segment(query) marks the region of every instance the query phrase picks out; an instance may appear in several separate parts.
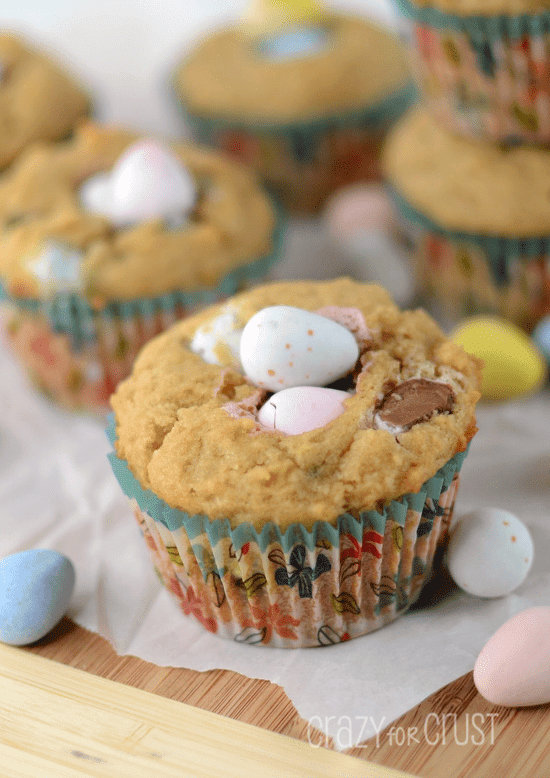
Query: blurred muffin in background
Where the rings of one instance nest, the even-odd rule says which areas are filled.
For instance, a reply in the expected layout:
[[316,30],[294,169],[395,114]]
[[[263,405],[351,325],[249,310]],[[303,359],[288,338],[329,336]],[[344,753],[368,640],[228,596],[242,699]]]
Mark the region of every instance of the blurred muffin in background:
[[89,98],[77,84],[47,57],[11,33],[0,32],[0,170],[5,168],[31,143],[37,141],[54,141],[63,138],[90,112]]
[[398,6],[412,20],[413,56],[420,87],[425,99],[438,118],[451,129],[466,135],[506,143],[521,141],[550,143],[550,0],[396,0]]
[[64,407],[103,413],[113,388],[129,371],[137,352],[148,339],[197,308],[219,300],[264,277],[278,253],[280,232],[277,212],[251,172],[213,152],[188,145],[166,146],[121,130],[83,124],[69,141],[54,145],[34,145],[13,165],[0,182],[0,290],[10,309],[8,338],[39,387]]
[[177,67],[173,87],[199,140],[222,150],[255,168],[291,211],[312,212],[320,207],[329,193],[351,181],[379,178],[379,151],[388,126],[411,104],[414,94],[403,45],[392,33],[360,18],[326,12],[311,3],[258,3],[239,25],[211,34]]
[[400,213],[409,225],[416,248],[417,269],[429,299],[436,302],[438,310],[450,324],[466,315],[478,313],[500,314],[530,331],[539,319],[550,312],[550,199],[547,194],[550,177],[550,149],[531,146],[507,147],[467,139],[449,132],[424,109],[415,109],[391,131],[383,156],[384,172]]

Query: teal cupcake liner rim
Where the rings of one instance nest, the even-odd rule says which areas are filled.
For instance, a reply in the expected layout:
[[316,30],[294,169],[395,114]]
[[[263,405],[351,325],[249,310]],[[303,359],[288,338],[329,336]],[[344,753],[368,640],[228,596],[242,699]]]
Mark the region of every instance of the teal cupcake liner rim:
[[550,255],[550,235],[525,238],[515,238],[505,237],[494,234],[482,234],[447,229],[415,209],[395,187],[386,181],[385,185],[389,195],[396,205],[404,219],[423,229],[441,236],[453,242],[460,242],[473,244],[482,250],[487,259],[495,285],[499,287],[505,286],[511,279],[513,266],[518,260],[523,258],[527,261],[546,255]]
[[[229,539],[237,553],[252,539],[263,553],[273,542],[280,544],[285,553],[289,553],[295,545],[300,544],[312,552],[324,540],[337,548],[341,535],[352,535],[360,544],[365,528],[369,528],[383,535],[386,522],[390,519],[403,527],[409,510],[422,511],[428,497],[437,503],[441,493],[447,489],[460,470],[470,447],[465,450],[456,454],[429,479],[425,482],[417,493],[410,493],[388,503],[381,511],[372,510],[361,512],[359,519],[347,513],[339,516],[335,522],[317,521],[310,530],[298,522],[291,524],[284,532],[273,522],[267,522],[260,532],[249,523],[243,523],[232,529],[228,519],[212,519],[202,514],[191,515],[179,509],[171,507],[151,491],[143,488],[131,471],[126,461],[122,459],[113,451],[107,455],[114,473],[123,491],[130,500],[135,500],[141,509],[171,532],[183,528],[191,542],[196,538],[206,534],[213,549],[223,539]],[[109,414],[106,434],[113,448],[116,440],[116,434],[114,414]],[[201,567],[206,580],[209,571]]]
[[488,16],[480,15],[474,15],[462,16],[449,13],[433,7],[419,7],[409,0],[394,0],[395,6],[407,17],[414,22],[442,30],[450,30],[467,34],[473,41],[489,41],[494,42],[502,40],[516,41],[525,37],[542,36],[550,33],[550,11],[536,14],[504,14]]
[[22,298],[12,297],[0,282],[0,302],[8,302],[22,312],[33,315],[44,315],[50,323],[55,332],[68,335],[74,348],[78,350],[87,342],[95,340],[98,320],[109,322],[115,319],[131,319],[135,317],[150,317],[163,312],[169,313],[179,308],[183,309],[205,307],[235,294],[243,283],[253,282],[265,278],[271,267],[280,257],[284,241],[285,225],[280,207],[275,205],[276,222],[272,236],[272,250],[254,261],[235,268],[225,276],[213,287],[197,288],[190,291],[173,291],[154,297],[112,301],[100,309],[94,309],[84,297],[74,293],[56,296],[50,299]]

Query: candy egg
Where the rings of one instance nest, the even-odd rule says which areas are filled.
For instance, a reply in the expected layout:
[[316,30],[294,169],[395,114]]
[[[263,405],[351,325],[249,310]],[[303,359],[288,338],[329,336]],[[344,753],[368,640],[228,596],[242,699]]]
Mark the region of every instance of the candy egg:
[[232,364],[236,366],[240,366],[240,339],[243,331],[235,311],[229,307],[213,320],[201,326],[196,332],[189,346],[190,350],[201,356],[203,360],[210,364],[227,366]]
[[453,340],[463,346],[466,351],[482,359],[485,362],[482,375],[482,395],[488,399],[501,400],[508,399],[538,390],[544,382],[548,370],[543,358],[527,335],[512,323],[500,318],[479,316],[464,321],[451,336]]
[[14,645],[24,645],[34,642],[49,633],[64,615],[68,607],[75,583],[75,574],[73,566],[69,559],[54,550],[29,550],[12,555],[0,560],[0,641]]
[[534,341],[550,365],[550,316],[547,316],[539,322],[532,335]]
[[259,45],[261,52],[265,57],[275,61],[281,61],[319,54],[324,50],[327,44],[327,34],[324,29],[315,27],[293,27],[278,34],[263,39]]
[[484,508],[467,514],[452,528],[447,551],[447,563],[451,576],[459,587],[468,593],[481,597],[491,598],[506,595],[518,588],[525,579],[532,565],[534,553],[533,541],[527,528],[515,515],[507,511],[495,508]]
[[128,148],[109,173],[101,173],[85,181],[80,190],[80,198],[83,206],[92,212],[107,216],[118,227],[153,219],[162,219],[181,224],[194,205],[196,198],[196,186],[191,176],[177,157],[167,148],[151,140],[137,142]]
[[359,355],[358,345],[352,333],[344,327],[326,317],[301,309],[288,306],[273,306],[259,311],[246,324],[241,338],[240,349],[241,362],[248,378],[258,386],[274,391],[297,386],[323,386],[331,383],[347,373],[354,367]]
[[276,393],[263,405],[258,414],[258,420],[263,426],[283,432],[289,435],[297,435],[324,426],[337,417],[345,410],[343,402],[351,396],[346,392],[332,389],[306,386],[285,389]]
[[474,682],[480,694],[493,704],[511,707],[538,705],[550,702],[550,607],[538,606],[520,612],[504,623],[489,640],[480,653],[474,667]]
[[66,245],[54,241],[46,242],[43,250],[38,256],[27,262],[26,267],[38,281],[40,292],[43,296],[54,296],[58,294],[68,294],[82,291],[84,283],[82,272],[83,253]]

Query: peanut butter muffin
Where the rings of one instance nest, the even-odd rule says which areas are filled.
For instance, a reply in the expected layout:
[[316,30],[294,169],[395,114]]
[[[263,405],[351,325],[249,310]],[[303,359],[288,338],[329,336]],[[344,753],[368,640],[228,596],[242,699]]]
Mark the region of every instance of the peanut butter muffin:
[[274,189],[292,211],[312,211],[319,207],[330,192],[349,181],[379,177],[378,154],[382,139],[390,123],[411,104],[413,93],[403,45],[391,33],[360,18],[327,13],[314,25],[297,25],[267,32],[249,33],[236,26],[211,35],[178,67],[174,80],[175,90],[200,140],[215,146],[253,166]]
[[86,116],[90,108],[89,99],[80,88],[49,59],[12,34],[0,33],[0,170],[4,169],[19,155],[22,150],[34,141],[54,141],[63,138]]
[[383,289],[342,279],[326,283],[304,282],[273,284],[245,293],[176,325],[144,347],[130,376],[113,395],[115,452],[111,457],[114,471],[129,498],[164,583],[178,598],[185,613],[192,613],[208,630],[244,642],[287,647],[325,645],[363,634],[390,622],[413,603],[429,575],[436,552],[444,543],[458,485],[458,472],[475,429],[475,405],[479,397],[479,364],[445,337],[424,311],[400,312]]
[[24,154],[0,182],[0,277],[4,294],[16,312],[8,328],[11,341],[41,387],[66,407],[106,408],[107,398],[118,381],[127,374],[138,350],[152,336],[198,307],[223,299],[251,281],[264,276],[278,252],[278,217],[269,199],[250,172],[212,152],[189,145],[164,146],[124,131],[89,124],[81,126],[70,140],[55,146],[38,145]]
[[548,143],[550,139],[550,59],[548,43],[550,34],[550,3],[546,0],[397,0],[399,6],[413,22],[413,57],[418,81],[425,100],[438,119],[454,132],[509,144],[521,141]]
[[415,237],[419,273],[430,293],[436,298],[448,317],[455,320],[465,315],[490,312],[502,315],[529,329],[550,310],[550,203],[547,183],[550,172],[550,152],[545,148],[526,146],[510,148],[468,140],[447,131],[424,110],[416,110],[407,116],[389,137],[383,156],[384,171],[400,211],[412,226]]

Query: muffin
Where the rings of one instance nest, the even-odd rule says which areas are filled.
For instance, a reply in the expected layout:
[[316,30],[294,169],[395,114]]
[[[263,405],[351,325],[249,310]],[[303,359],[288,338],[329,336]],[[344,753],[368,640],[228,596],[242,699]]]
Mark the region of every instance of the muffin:
[[398,6],[412,21],[415,70],[425,99],[436,116],[452,130],[467,135],[509,144],[521,141],[548,143],[550,139],[550,0],[396,0]]
[[[38,145],[26,152],[0,181],[0,276],[2,293],[9,306],[8,338],[40,388],[66,408],[106,412],[108,398],[118,381],[127,375],[138,350],[148,339],[196,309],[226,297],[265,275],[278,253],[280,237],[279,221],[271,201],[251,173],[214,153],[189,145],[174,145],[171,150],[152,141],[140,141],[130,132],[88,124],[79,128],[74,137],[58,145]],[[171,202],[162,202],[175,187],[180,205],[187,197],[187,211],[170,212]],[[150,204],[159,200],[164,209],[156,213]],[[102,197],[107,209],[100,208]]]
[[399,211],[409,225],[415,248],[418,272],[430,299],[436,302],[442,314],[451,324],[467,314],[488,313],[505,316],[529,331],[550,309],[550,200],[548,196],[548,178],[550,174],[550,153],[549,149],[526,146],[512,148],[472,141],[448,132],[426,110],[415,110],[392,131],[384,151],[383,163],[385,174]]
[[379,148],[389,124],[409,106],[414,95],[403,45],[391,33],[357,17],[326,14],[316,22],[262,32],[234,27],[209,35],[177,69],[173,87],[199,140],[216,147],[254,167],[291,211],[315,212],[331,191],[348,182],[379,177]]
[[88,114],[90,107],[88,98],[81,89],[49,59],[12,34],[0,33],[0,78],[2,90],[2,122],[0,126],[0,170],[5,169],[21,152],[26,146],[35,141],[54,141],[65,137]]
[[[444,545],[456,495],[459,470],[475,430],[475,405],[479,397],[479,364],[448,339],[423,310],[401,313],[381,287],[340,279],[329,282],[290,282],[264,285],[180,322],[147,345],[137,359],[131,377],[121,383],[111,400],[114,413],[109,432],[117,452],[110,455],[113,470],[130,501],[161,580],[178,600],[184,614],[194,616],[208,631],[243,643],[284,647],[328,645],[359,636],[391,622],[415,601]],[[295,399],[285,412],[283,395],[307,392],[341,395],[338,409],[315,408]]]

